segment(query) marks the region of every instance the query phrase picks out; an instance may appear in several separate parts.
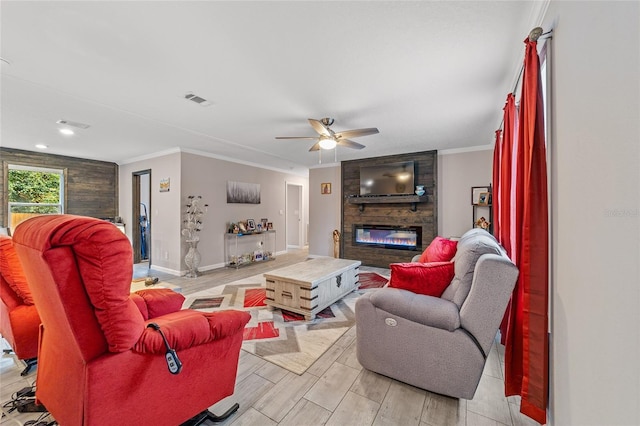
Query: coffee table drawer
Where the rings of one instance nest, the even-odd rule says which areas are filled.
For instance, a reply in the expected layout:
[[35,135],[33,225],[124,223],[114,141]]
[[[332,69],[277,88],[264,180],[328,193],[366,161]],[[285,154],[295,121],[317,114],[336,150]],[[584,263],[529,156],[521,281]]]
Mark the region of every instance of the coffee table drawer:
[[311,289],[298,284],[280,280],[267,280],[266,283],[267,290],[266,295],[267,300],[273,301],[277,304],[297,309],[302,309],[311,310],[314,306],[314,299],[318,298]]

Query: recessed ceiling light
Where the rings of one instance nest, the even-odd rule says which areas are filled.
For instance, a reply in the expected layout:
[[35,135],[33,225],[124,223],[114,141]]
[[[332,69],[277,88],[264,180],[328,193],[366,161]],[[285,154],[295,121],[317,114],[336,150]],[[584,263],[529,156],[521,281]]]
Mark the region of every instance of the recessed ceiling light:
[[61,134],[66,135],[73,135],[74,133],[74,131],[70,129],[66,128],[60,128],[59,131]]
[[39,149],[47,149],[48,147],[48,145],[42,144],[36,144],[35,147]]

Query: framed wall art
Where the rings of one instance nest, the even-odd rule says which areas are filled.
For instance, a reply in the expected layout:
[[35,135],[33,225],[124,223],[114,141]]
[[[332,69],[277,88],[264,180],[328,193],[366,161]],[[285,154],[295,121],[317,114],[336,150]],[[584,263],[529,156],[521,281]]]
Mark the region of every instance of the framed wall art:
[[489,186],[479,186],[477,187],[472,187],[471,190],[471,204],[474,205],[481,205],[479,204],[480,198],[480,194],[489,192]]
[[227,181],[227,203],[261,204],[260,195],[260,184],[247,183],[231,181]]

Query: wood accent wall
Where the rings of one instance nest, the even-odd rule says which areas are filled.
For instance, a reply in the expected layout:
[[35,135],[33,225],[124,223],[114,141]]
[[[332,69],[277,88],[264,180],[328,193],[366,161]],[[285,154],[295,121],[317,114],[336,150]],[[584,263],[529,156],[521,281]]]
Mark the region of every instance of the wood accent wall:
[[111,218],[119,215],[118,210],[118,167],[116,163],[93,160],[6,148],[0,148],[0,162],[2,166],[0,170],[0,226],[8,226],[7,170],[9,164],[65,170],[65,192],[64,209],[65,213],[101,218]]
[[[343,196],[342,219],[341,258],[360,260],[363,265],[388,268],[390,263],[409,262],[414,255],[421,253],[437,235],[437,150],[372,158],[342,162],[342,192]],[[372,203],[364,205],[364,210],[360,211],[358,205],[349,203],[349,197],[359,195],[360,188],[359,169],[361,165],[376,165],[397,162],[401,161],[414,161],[416,165],[416,184],[424,185],[427,197],[427,202],[417,204],[416,212],[410,210],[411,205],[407,203],[378,204]],[[405,226],[422,226],[422,246],[419,251],[413,251],[360,246],[355,245],[353,241],[353,224],[363,224]]]

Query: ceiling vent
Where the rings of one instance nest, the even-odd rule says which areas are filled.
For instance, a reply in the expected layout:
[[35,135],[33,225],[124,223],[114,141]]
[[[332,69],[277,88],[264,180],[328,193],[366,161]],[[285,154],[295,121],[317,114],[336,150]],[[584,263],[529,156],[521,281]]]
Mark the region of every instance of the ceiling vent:
[[187,92],[184,97],[188,100],[193,102],[199,105],[204,107],[212,105],[211,104],[211,102],[201,97],[196,95],[191,92]]
[[90,125],[82,123],[66,120],[62,119],[55,122],[58,124],[66,125],[67,126],[74,127],[82,129],[86,129],[90,127]]

